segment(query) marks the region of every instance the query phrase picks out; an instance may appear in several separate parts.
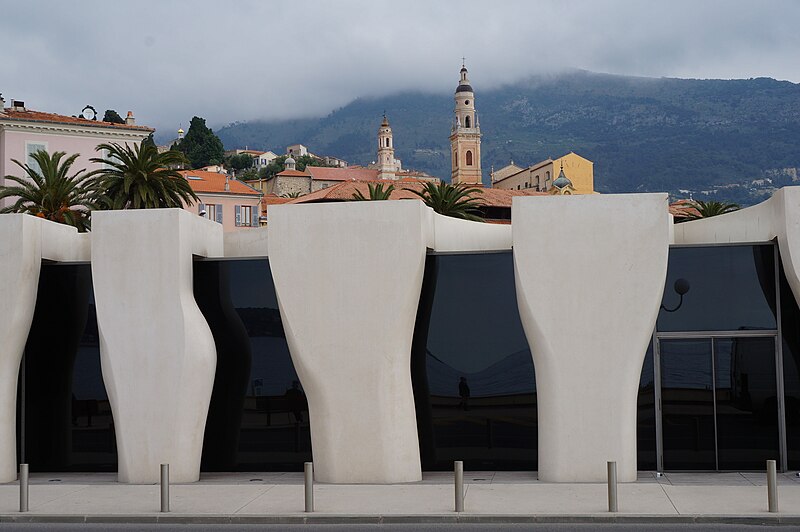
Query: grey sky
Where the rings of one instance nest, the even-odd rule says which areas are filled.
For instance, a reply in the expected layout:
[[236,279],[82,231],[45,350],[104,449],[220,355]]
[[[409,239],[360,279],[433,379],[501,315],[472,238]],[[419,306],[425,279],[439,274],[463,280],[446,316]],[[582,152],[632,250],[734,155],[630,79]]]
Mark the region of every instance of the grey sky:
[[646,76],[742,78],[764,76],[800,82],[800,1],[673,0],[501,1],[332,0],[328,1],[159,1],[135,0],[72,1],[0,0],[0,91],[7,98],[23,99],[31,109],[76,115],[84,105],[135,112],[138,123],[171,130],[195,115],[204,116],[215,129],[232,121],[322,115],[356,98],[410,90],[449,92],[456,86],[461,57],[465,55],[476,92],[538,73],[568,68]]

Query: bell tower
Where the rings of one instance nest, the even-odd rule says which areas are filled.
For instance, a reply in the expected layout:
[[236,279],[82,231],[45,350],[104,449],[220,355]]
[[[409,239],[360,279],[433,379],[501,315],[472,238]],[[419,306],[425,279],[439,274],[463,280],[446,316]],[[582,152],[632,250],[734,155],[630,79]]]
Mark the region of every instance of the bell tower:
[[395,158],[392,131],[385,113],[378,134],[378,151],[377,168],[379,172],[378,179],[395,179],[397,170],[399,172],[398,162]]
[[455,115],[450,137],[452,165],[451,180],[452,184],[465,184],[483,186],[482,179],[480,149],[480,142],[481,136],[478,117],[475,109],[474,94],[468,78],[468,72],[463,62],[460,74],[460,80],[455,92]]

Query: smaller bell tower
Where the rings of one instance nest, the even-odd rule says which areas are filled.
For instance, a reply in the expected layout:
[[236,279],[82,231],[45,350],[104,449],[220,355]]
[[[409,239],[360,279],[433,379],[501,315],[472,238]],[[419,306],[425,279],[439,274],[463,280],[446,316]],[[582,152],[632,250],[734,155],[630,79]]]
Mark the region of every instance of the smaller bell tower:
[[387,117],[384,113],[382,122],[379,129],[378,136],[378,149],[377,168],[379,172],[378,179],[396,179],[396,172],[400,169],[394,153],[393,139],[392,130]]

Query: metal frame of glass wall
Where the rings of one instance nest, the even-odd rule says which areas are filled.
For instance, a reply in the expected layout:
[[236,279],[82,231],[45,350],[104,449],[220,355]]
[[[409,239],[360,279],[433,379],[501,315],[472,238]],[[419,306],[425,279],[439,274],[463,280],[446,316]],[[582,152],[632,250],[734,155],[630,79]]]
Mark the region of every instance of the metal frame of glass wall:
[[[780,457],[780,466],[783,471],[787,470],[787,455],[786,422],[784,411],[784,392],[782,340],[781,327],[780,258],[778,247],[775,241],[764,242],[685,245],[670,246],[670,250],[678,248],[700,248],[769,245],[773,248],[774,263],[776,323],[776,329],[746,330],[703,330],[659,332],[656,326],[652,339],[654,360],[654,383],[656,414],[656,441],[657,471],[664,471],[664,433],[662,399],[662,369],[661,340],[709,340],[711,349],[711,377],[715,380],[715,343],[723,338],[774,338],[777,399],[778,448]],[[719,441],[716,402],[716,381],[712,380],[712,395],[714,403],[714,436],[716,469],[719,470]]]

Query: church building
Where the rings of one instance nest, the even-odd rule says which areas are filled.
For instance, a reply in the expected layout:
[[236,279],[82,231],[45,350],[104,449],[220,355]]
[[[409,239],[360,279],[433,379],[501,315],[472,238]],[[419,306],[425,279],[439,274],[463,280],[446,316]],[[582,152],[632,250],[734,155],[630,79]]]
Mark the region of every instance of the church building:
[[450,137],[452,161],[451,183],[456,184],[461,184],[482,186],[482,180],[480,146],[481,140],[480,126],[475,106],[473,89],[470,84],[466,67],[462,64],[459,84],[456,89],[454,97],[455,103],[455,115]]

